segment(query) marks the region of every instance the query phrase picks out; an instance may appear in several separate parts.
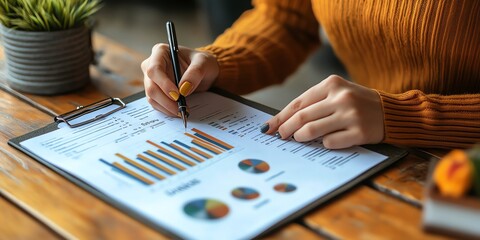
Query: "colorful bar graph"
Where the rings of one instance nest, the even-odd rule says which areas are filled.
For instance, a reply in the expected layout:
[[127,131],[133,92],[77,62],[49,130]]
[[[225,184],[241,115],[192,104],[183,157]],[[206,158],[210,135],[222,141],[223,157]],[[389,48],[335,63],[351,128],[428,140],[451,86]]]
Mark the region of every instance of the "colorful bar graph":
[[172,152],[165,148],[149,140],[146,141],[159,149],[157,150],[165,154],[190,166],[195,166],[196,164],[181,156]]
[[211,146],[212,145],[207,144],[204,142],[197,139],[193,139],[192,142],[192,144],[194,144],[200,147],[213,153],[217,155],[222,153],[222,151],[218,150],[218,149]]
[[234,147],[200,130],[193,128],[191,133],[184,134],[192,140],[187,144],[178,140],[173,140],[173,142],[162,142],[158,144],[150,140],[145,141],[149,144],[157,148],[156,150],[147,150],[142,153],[137,154],[135,158],[130,158],[120,153],[114,155],[124,161],[111,163],[110,160],[108,162],[103,159],[98,159],[107,165],[117,172],[122,174],[145,185],[152,185],[158,180],[163,180],[170,176],[175,175],[181,171],[185,171],[189,167],[193,167],[200,163],[212,158],[217,155],[234,148]]
[[[193,135],[189,133],[185,133],[185,135],[193,139],[192,142],[193,143],[194,143],[193,141],[204,143],[201,145],[204,145],[209,146],[208,150],[211,151],[213,151],[210,149],[215,149],[214,153],[218,154],[224,152],[222,151],[226,151],[225,150],[212,143],[205,140],[197,136]],[[202,148],[206,148],[204,147],[202,146]]]
[[234,147],[212,136],[195,128],[194,128],[191,130],[195,132],[194,136],[195,135],[198,136],[224,149],[227,150],[233,149]]
[[165,162],[163,163],[169,164],[169,165],[174,167],[181,171],[187,170],[186,169],[186,168],[164,157],[163,156],[156,153],[152,151],[149,150],[145,152],[145,153],[159,160]]
[[177,174],[173,171],[158,163],[153,160],[143,155],[139,154],[137,155],[138,159],[139,159],[167,173],[170,175],[174,175]]
[[121,154],[117,153],[115,155],[120,158],[122,159],[129,164],[142,171],[160,180],[166,179],[165,178],[165,177],[156,172],[152,170],[125,156]]
[[188,149],[189,149],[194,152],[202,156],[207,159],[213,158],[212,157],[212,156],[194,147],[189,146],[177,140],[174,140],[174,144],[175,143]]
[[108,163],[108,162],[102,159],[100,159],[100,161],[117,170],[118,170],[126,175],[131,178],[140,182],[141,183],[148,185],[152,185],[154,182],[138,174],[117,162],[112,163]]
[[203,162],[205,161],[201,158],[197,156],[177,145],[172,143],[170,143],[169,146],[173,148],[187,156],[188,156],[193,159],[197,161],[198,162]]
[[208,159],[212,158],[212,156],[196,148],[192,147],[190,149],[194,152],[198,154],[203,156]]

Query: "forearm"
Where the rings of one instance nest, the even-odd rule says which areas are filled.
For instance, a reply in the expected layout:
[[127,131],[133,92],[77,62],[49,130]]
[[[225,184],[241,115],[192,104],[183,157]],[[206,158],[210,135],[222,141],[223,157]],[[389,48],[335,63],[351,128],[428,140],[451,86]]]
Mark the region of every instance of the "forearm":
[[384,115],[385,135],[384,142],[403,145],[409,145],[419,147],[458,148],[468,148],[475,143],[480,142],[480,94],[451,95],[447,96],[432,94],[425,94],[417,89],[400,94],[392,94],[379,91],[383,106]]
[[220,72],[214,86],[226,89],[239,94],[247,93],[265,86],[281,82],[297,68],[319,44],[318,25],[313,14],[310,1],[306,0],[259,0],[254,2],[254,9],[246,13],[229,29],[225,33],[218,37],[214,43],[201,49],[208,51],[216,56],[220,67]]

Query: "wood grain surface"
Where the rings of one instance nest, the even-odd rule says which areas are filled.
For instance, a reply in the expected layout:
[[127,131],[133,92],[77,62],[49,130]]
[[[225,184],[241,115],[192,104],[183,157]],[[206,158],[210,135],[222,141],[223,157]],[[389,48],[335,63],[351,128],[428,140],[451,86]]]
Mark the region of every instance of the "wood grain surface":
[[406,157],[389,168],[378,174],[372,180],[373,187],[381,191],[403,200],[411,203],[416,206],[421,206],[423,198],[425,185],[428,171],[429,161],[419,157],[411,153],[409,153]]
[[0,238],[3,239],[61,239],[61,236],[57,235],[56,233],[51,231],[40,222],[30,216],[22,210],[16,207],[12,203],[8,201],[4,198],[0,196],[0,207],[1,211],[0,226]]
[[275,239],[280,240],[301,239],[306,239],[317,240],[328,239],[314,232],[299,224],[295,223],[291,223],[284,227],[279,230],[274,231],[270,234],[262,238],[263,239]]
[[374,190],[366,186],[359,186],[354,189],[346,193],[310,214],[304,218],[306,224],[317,231],[322,232],[333,238],[340,239],[443,239],[442,237],[424,233],[421,229],[421,211],[420,209],[386,194]]

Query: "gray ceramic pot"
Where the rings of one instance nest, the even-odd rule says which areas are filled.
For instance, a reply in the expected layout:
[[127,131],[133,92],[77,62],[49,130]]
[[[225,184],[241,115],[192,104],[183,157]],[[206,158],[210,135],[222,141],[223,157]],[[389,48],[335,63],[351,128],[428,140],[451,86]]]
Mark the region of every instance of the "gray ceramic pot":
[[75,90],[82,87],[89,82],[89,65],[92,61],[91,34],[90,30],[84,26],[78,28],[60,31],[42,32],[21,31],[7,28],[2,25],[0,25],[6,60],[7,74],[7,82],[14,89],[21,91],[30,93],[47,95],[63,93]]

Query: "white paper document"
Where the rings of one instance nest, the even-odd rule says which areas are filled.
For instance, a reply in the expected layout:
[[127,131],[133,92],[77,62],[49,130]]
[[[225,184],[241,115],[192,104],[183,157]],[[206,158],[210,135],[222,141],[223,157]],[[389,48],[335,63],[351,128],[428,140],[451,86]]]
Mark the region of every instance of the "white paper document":
[[59,129],[22,142],[22,146],[45,160],[79,179],[157,225],[183,238],[192,239],[239,239],[252,238],[292,214],[350,181],[385,160],[385,156],[361,147],[355,147],[344,150],[330,150],[323,148],[321,142],[298,143],[293,140],[282,140],[277,137],[260,133],[259,127],[272,116],[228,98],[209,92],[188,97],[190,115],[186,132],[181,119],[169,117],[153,109],[144,98],[128,103],[124,109],[90,124],[76,128],[70,128],[64,124],[59,124]]

